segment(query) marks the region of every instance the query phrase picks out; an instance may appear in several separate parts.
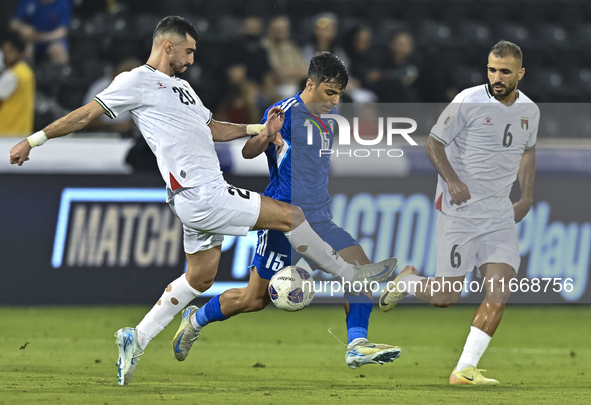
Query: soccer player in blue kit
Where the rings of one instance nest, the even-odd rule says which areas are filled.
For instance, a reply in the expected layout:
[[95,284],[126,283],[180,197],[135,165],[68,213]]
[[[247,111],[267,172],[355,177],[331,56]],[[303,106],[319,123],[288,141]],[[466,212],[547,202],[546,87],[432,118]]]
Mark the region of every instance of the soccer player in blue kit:
[[[371,263],[364,251],[352,236],[333,222],[328,191],[330,160],[329,154],[319,154],[320,149],[331,149],[334,139],[333,120],[320,118],[321,114],[337,114],[337,106],[348,82],[348,72],[339,58],[329,52],[316,53],[311,61],[304,91],[273,105],[266,111],[261,123],[265,123],[270,109],[279,106],[284,112],[284,123],[280,133],[285,145],[279,149],[273,142],[275,134],[251,137],[245,145],[242,152],[245,159],[253,158],[264,152],[267,158],[270,174],[270,182],[264,193],[266,196],[298,206],[302,209],[311,226],[346,262]],[[257,247],[251,270],[248,287],[228,290],[212,299],[201,308],[190,306],[183,311],[180,327],[173,340],[173,350],[177,359],[181,361],[186,358],[192,345],[198,338],[202,328],[211,322],[224,320],[237,314],[262,310],[271,302],[268,292],[269,281],[275,272],[286,266],[297,263],[302,256],[301,252],[294,250],[282,232],[271,230],[259,230]],[[393,362],[400,354],[400,347],[371,343],[367,340],[369,319],[373,306],[371,292],[365,291],[361,294],[352,291],[345,294],[347,318],[348,344],[345,360],[348,366],[354,369],[364,364]],[[317,263],[307,260],[312,269],[319,269]],[[308,145],[309,130],[313,141]]]

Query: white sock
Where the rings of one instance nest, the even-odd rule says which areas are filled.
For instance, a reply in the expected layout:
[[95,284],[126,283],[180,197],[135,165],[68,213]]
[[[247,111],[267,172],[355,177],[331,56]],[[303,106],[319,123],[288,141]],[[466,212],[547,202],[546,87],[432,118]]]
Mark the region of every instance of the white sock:
[[200,296],[203,293],[196,290],[190,286],[184,274],[172,282],[165,290],[159,301],[154,306],[145,316],[136,328],[138,335],[138,343],[143,350],[149,342],[171,322],[175,315],[194,299]]
[[[401,277],[400,282],[405,284],[400,284],[400,288],[404,286],[404,289],[401,288],[401,290],[415,297],[416,297],[416,292],[418,285],[416,282],[420,282],[422,280],[427,279],[424,277],[412,274],[408,274]],[[423,287],[419,287],[419,289],[421,288]]]
[[303,255],[317,263],[322,269],[336,277],[345,279],[343,281],[352,281],[354,274],[353,265],[344,261],[332,247],[318,236],[310,226],[307,220],[289,232],[284,233],[287,238],[295,249]]
[[487,348],[492,337],[481,330],[471,325],[471,330],[468,336],[461,356],[456,367],[457,371],[461,371],[466,368],[471,367],[476,367],[481,357]]

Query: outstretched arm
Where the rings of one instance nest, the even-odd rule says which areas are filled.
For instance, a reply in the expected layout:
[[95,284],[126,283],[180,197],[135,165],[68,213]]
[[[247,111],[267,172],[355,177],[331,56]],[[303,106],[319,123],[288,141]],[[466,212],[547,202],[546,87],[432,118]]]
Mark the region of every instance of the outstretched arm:
[[273,107],[267,114],[268,118],[264,126],[264,130],[259,134],[249,139],[244,146],[242,150],[242,154],[245,159],[251,159],[263,153],[268,147],[271,142],[277,146],[277,152],[279,152],[283,149],[284,142],[279,131],[280,131],[283,125],[284,117],[284,112],[278,107]]
[[214,142],[227,142],[236,139],[244,137],[248,135],[249,126],[245,124],[237,124],[226,122],[217,121],[212,119],[210,124],[210,128]]
[[519,167],[518,178],[521,190],[521,199],[513,205],[515,218],[516,223],[521,221],[527,214],[533,202],[533,187],[535,176],[535,146],[530,149],[525,150],[521,158]]
[[[210,124],[210,129],[212,133],[213,140],[216,142],[226,142],[247,136],[253,136],[270,131],[278,132],[280,130],[283,123],[283,112],[279,107],[275,107],[268,113],[270,124],[251,124],[247,125],[243,124],[237,124],[212,120]],[[274,118],[271,116],[272,112],[278,113],[279,110],[281,113],[281,118],[280,123],[276,117]]]
[[242,154],[245,159],[252,159],[256,157],[262,153],[268,148],[270,143],[276,144],[278,153],[282,150],[284,143],[283,138],[279,132],[270,137],[263,133],[248,140],[246,144],[244,145],[242,150]]
[[[97,117],[104,113],[103,108],[94,100],[89,103],[73,111],[67,115],[57,120],[32,136],[22,141],[13,147],[10,152],[10,163],[21,166],[28,158],[31,149],[35,146],[40,145],[48,139],[60,137],[84,128],[89,123]],[[43,139],[40,144],[35,141],[39,139]]]
[[427,141],[425,146],[426,152],[431,162],[435,168],[447,183],[449,192],[454,204],[459,205],[468,201],[471,197],[468,187],[462,182],[461,182],[448,160],[443,146],[430,136]]

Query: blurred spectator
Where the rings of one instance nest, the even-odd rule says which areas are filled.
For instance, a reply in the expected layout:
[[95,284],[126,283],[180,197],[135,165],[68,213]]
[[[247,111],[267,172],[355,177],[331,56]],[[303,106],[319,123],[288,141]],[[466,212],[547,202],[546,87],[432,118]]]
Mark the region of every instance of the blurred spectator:
[[[104,90],[113,80],[116,76],[123,72],[129,71],[141,65],[140,61],[136,59],[126,59],[117,66],[110,75],[105,75],[91,84],[83,100],[83,105],[87,104],[93,100],[96,95]],[[86,127],[88,130],[113,131],[124,133],[130,131],[134,126],[131,114],[128,112],[120,113],[116,118],[111,119],[104,114],[94,120]]]
[[318,52],[328,51],[338,56],[348,69],[349,65],[349,60],[346,53],[340,45],[338,45],[336,40],[338,29],[338,19],[336,15],[332,13],[323,13],[315,17],[314,30],[314,37],[312,41],[304,46],[302,51],[305,63],[308,64],[314,55]]
[[244,81],[233,85],[227,98],[223,100],[214,118],[217,120],[238,123],[255,123],[259,122],[262,115],[256,104],[258,93],[257,86],[252,82]]
[[225,64],[227,67],[227,75],[230,82],[235,83],[239,83],[247,79],[258,84],[258,85],[263,86],[265,78],[271,69],[268,60],[267,50],[261,46],[261,37],[263,26],[260,17],[248,17],[244,19],[242,26],[242,36],[240,41],[232,43],[228,48],[225,58]]
[[[363,139],[370,139],[372,140],[377,138],[380,131],[379,125],[380,121],[379,115],[377,111],[376,104],[372,103],[367,103],[365,104],[360,104],[358,109],[357,134]],[[351,135],[354,135],[355,127],[355,120],[351,128]]]
[[342,102],[365,103],[374,103],[378,102],[378,98],[376,94],[372,91],[362,86],[360,81],[356,77],[351,77],[347,86],[347,88],[343,96]]
[[19,0],[16,14],[10,24],[11,28],[19,32],[27,42],[26,59],[32,62],[47,55],[54,64],[67,64],[69,60],[67,35],[71,16],[71,6],[68,0]]
[[381,54],[371,47],[372,41],[372,33],[370,28],[365,26],[358,26],[349,31],[345,36],[344,41],[344,47],[350,62],[348,68],[350,77],[358,79],[362,87],[367,87],[380,79],[380,72],[379,67],[381,59]]
[[380,80],[373,87],[382,102],[419,102],[420,98],[416,86],[416,82],[420,75],[420,63],[417,56],[414,52],[414,41],[412,35],[407,32],[400,32],[392,38],[389,49],[389,53],[384,59],[381,71]]
[[235,88],[240,85],[247,82],[251,82],[251,85],[255,85],[257,107],[259,111],[263,111],[271,104],[269,100],[274,97],[274,82],[270,64],[269,65],[267,50],[261,46],[261,37],[263,26],[261,19],[257,17],[248,17],[244,19],[242,26],[242,36],[240,41],[231,44],[228,48],[225,58],[226,73],[229,84]]
[[277,84],[275,88],[276,95],[272,101],[288,97],[296,93],[299,89],[300,81],[307,77],[307,65],[303,59],[300,50],[296,44],[290,40],[290,20],[285,16],[277,16],[270,20],[267,37],[263,39],[262,43],[268,53],[269,62],[273,70],[274,77]]
[[2,48],[3,62],[6,69],[0,76],[0,136],[17,136],[28,135],[32,133],[34,121],[35,75],[27,63],[23,61],[26,44],[24,40],[17,32],[8,32],[2,41]]

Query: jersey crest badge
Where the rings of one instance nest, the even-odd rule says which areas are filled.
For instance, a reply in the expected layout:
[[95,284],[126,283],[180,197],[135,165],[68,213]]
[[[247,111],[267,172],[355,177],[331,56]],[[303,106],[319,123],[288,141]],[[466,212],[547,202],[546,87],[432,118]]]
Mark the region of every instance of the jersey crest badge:
[[158,87],[158,89],[164,89],[167,87],[163,85],[163,83],[159,81],[158,83],[157,81]]
[[528,130],[528,117],[521,117],[521,128],[524,130]]
[[486,117],[484,122],[483,125],[495,125],[492,122],[492,118],[490,117]]

